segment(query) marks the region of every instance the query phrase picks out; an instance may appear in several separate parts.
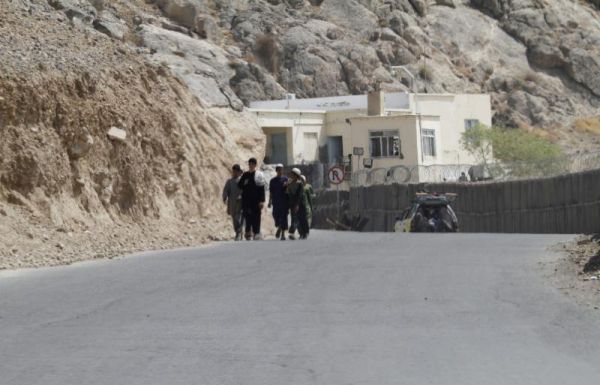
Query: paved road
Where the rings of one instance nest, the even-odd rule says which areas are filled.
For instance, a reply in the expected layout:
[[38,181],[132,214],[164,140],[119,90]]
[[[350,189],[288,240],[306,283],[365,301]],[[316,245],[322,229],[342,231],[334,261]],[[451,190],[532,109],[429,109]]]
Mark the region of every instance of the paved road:
[[527,384],[598,384],[600,377],[600,315],[573,303],[552,286],[539,265],[557,259],[546,248],[565,237],[512,235],[416,235],[328,233],[319,232],[308,242],[231,243],[191,250],[154,253],[113,261],[93,262],[62,268],[0,274],[0,385],[94,385],[177,385],[237,385],[458,384],[462,385]]

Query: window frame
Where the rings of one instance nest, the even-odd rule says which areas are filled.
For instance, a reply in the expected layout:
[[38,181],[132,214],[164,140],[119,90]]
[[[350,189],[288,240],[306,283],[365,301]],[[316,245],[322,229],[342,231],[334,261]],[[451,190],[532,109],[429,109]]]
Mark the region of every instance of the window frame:
[[[387,130],[384,129],[380,130],[369,130],[369,153],[372,158],[393,158],[400,157],[401,151],[401,140],[399,130]],[[379,146],[380,154],[375,156],[373,141],[375,139],[379,139]],[[391,149],[392,154],[389,154]],[[392,139],[390,142],[390,138]],[[380,135],[373,135],[378,134]]]
[[[423,157],[428,157],[433,158],[437,157],[437,133],[435,128],[421,128],[421,149]],[[431,141],[431,146],[425,144],[425,140]],[[426,149],[430,149],[432,153],[426,153]]]
[[[469,118],[468,119],[464,119],[464,127],[465,131],[467,131],[474,128],[481,123],[479,119]],[[473,125],[467,123],[472,123],[470,122],[475,122],[475,124]]]

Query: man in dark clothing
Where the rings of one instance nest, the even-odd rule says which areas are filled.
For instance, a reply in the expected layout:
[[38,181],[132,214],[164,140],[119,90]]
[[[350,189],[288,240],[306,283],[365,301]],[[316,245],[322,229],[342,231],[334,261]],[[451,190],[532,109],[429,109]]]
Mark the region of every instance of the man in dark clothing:
[[231,173],[231,177],[225,184],[222,195],[223,202],[227,204],[227,212],[231,217],[235,233],[235,240],[240,241],[242,236],[243,224],[241,201],[241,191],[238,186],[238,183],[241,177],[242,173],[241,167],[237,164],[232,167]]
[[288,178],[283,175],[283,165],[279,163],[276,167],[277,175],[271,179],[269,186],[270,193],[269,206],[273,208],[273,217],[277,228],[276,237],[285,240],[285,232],[288,228],[288,211],[289,211],[286,192],[288,182]]
[[251,158],[248,163],[249,170],[244,173],[238,183],[238,187],[242,190],[242,209],[245,221],[245,236],[247,240],[251,239],[253,234],[254,240],[261,240],[262,236],[260,231],[261,227],[261,212],[264,207],[265,197],[265,183],[264,176],[260,171],[256,170],[257,162],[255,158]]
[[295,240],[294,231],[298,229],[302,239],[303,234],[301,230],[303,228],[300,222],[303,217],[302,215],[302,211],[305,207],[304,202],[305,198],[304,187],[301,178],[301,171],[295,167],[290,174],[290,180],[287,188],[288,202],[291,215],[291,224],[289,232],[289,240]]

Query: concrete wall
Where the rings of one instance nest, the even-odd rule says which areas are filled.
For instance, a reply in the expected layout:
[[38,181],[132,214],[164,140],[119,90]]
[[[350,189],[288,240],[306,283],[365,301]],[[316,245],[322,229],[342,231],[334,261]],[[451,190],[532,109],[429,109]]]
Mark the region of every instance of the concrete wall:
[[350,192],[339,190],[339,208],[336,192],[335,190],[321,190],[317,192],[317,196],[315,200],[317,203],[313,208],[313,218],[312,227],[320,229],[332,229],[335,227],[327,220],[337,221],[337,217],[339,214],[341,223],[346,221],[342,219],[349,214],[349,204]]
[[293,164],[316,160],[312,154],[305,160],[304,151],[304,133],[313,133],[317,135],[318,143],[319,146],[325,146],[327,139],[324,126],[325,116],[325,112],[319,111],[272,111],[266,112],[262,111],[252,111],[256,116],[261,127],[267,138],[268,145],[271,139],[268,136],[273,133],[279,133],[283,132],[287,133],[288,149],[288,164]]
[[[462,149],[460,145],[461,134],[465,131],[464,123],[465,119],[476,119],[486,126],[491,127],[492,123],[491,101],[489,95],[483,94],[460,94],[456,95],[446,94],[420,94],[411,96],[411,106],[416,112],[415,97],[418,102],[418,109],[421,114],[440,116],[440,125],[439,130],[436,134],[437,140],[440,145],[439,159],[435,162],[439,164],[466,164],[477,163],[476,159]],[[434,164],[426,161],[425,164]]]
[[[401,151],[404,156],[403,160],[397,156],[373,158],[373,168],[390,167],[400,165],[412,165],[419,164],[418,146],[418,141],[416,131],[416,117],[409,115],[397,115],[395,116],[362,116],[350,118],[351,124],[347,126],[351,133],[349,143],[344,143],[344,147],[345,153],[352,153],[353,147],[360,147],[364,148],[365,158],[371,158],[370,139],[370,133],[374,131],[394,131],[400,137],[401,145]],[[363,168],[362,164],[357,164],[356,171]]]
[[[426,187],[430,191],[458,193],[458,197],[453,205],[459,219],[460,231],[465,232],[531,233],[588,233],[600,231],[600,170],[596,170],[550,178],[492,183],[475,183],[383,185],[350,189],[345,217],[359,216],[369,219],[363,231],[393,231],[394,220],[409,204],[415,193]],[[329,202],[334,192],[326,192],[319,196],[317,206],[321,208],[321,201]],[[325,209],[322,212],[317,209],[315,214],[332,214]],[[323,218],[317,218],[314,225],[321,225]]]
[[[310,110],[333,111],[352,109],[359,109],[366,110],[368,105],[367,95],[348,95],[344,96],[339,96],[303,99],[258,101],[250,102],[250,109],[283,110]],[[394,93],[385,93],[385,109],[409,109],[409,94],[400,92]]]

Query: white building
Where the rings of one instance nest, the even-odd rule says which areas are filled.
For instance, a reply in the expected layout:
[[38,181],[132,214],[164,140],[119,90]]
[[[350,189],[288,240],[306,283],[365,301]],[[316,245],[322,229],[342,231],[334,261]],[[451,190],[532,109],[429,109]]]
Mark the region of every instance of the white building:
[[446,165],[473,164],[477,161],[461,147],[460,141],[462,132],[479,123],[490,126],[492,118],[490,96],[482,94],[432,94],[384,93],[380,91],[366,95],[297,99],[292,94],[285,100],[251,102],[250,110],[255,113],[267,139],[266,163],[302,164],[318,161],[331,164],[347,161],[349,154],[356,153],[355,149],[363,149],[362,161],[356,160],[352,162],[354,171],[363,167],[364,159],[374,168],[387,168],[395,166]]

